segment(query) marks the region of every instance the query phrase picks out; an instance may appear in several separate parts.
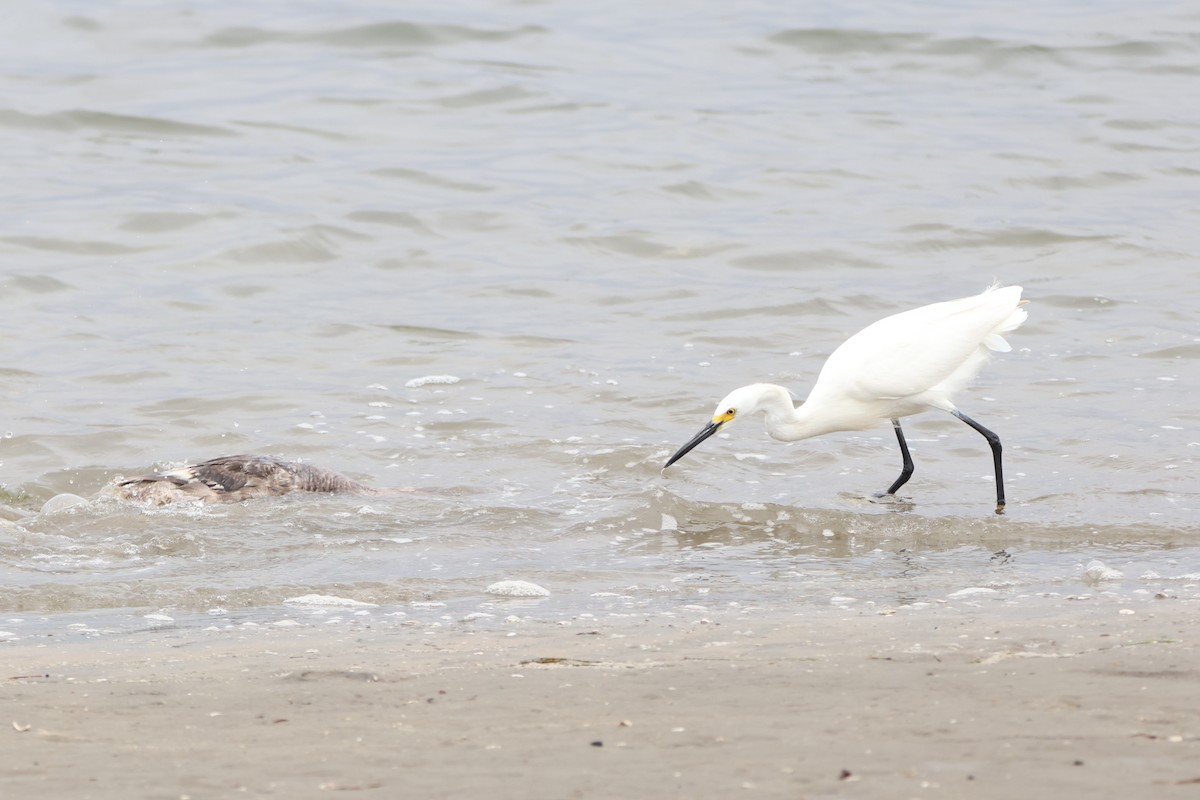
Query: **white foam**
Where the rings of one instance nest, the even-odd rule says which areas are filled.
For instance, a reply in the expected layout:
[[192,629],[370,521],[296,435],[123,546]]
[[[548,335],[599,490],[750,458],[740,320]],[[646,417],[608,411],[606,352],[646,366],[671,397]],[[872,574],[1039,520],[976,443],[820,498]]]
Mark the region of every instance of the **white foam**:
[[1090,583],[1119,580],[1124,577],[1123,572],[1109,567],[1099,560],[1092,560],[1087,565],[1084,571],[1084,580]]
[[444,385],[455,384],[459,382],[460,378],[450,375],[431,375],[415,378],[410,380],[405,383],[406,388],[417,388],[429,385]]
[[282,602],[291,604],[317,606],[360,607],[377,607],[377,604],[359,601],[348,598],[324,595],[310,594],[286,599]]
[[517,580],[506,580],[494,583],[488,586],[485,591],[490,594],[512,597],[545,597],[550,595],[550,591],[536,584],[530,582]]

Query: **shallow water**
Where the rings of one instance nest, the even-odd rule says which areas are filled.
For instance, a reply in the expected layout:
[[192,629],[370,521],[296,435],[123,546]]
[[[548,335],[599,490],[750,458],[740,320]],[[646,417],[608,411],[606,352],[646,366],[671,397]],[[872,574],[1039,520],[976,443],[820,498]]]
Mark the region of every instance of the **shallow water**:
[[[961,589],[991,588],[1003,599],[1075,597],[1102,590],[1119,598],[1196,597],[1199,583],[1200,228],[1196,195],[1200,113],[1185,103],[1200,76],[1200,14],[1187,4],[1064,3],[1014,16],[1009,7],[848,3],[788,12],[768,3],[610,4],[457,2],[403,12],[375,2],[164,5],[43,2],[10,21],[0,64],[0,138],[8,166],[0,227],[0,500],[30,515],[0,528],[0,627],[10,639],[68,629],[125,630],[156,614],[181,624],[286,618],[288,599],[316,593],[378,604],[349,613],[451,616],[511,611],[541,619],[787,604],[968,602]],[[929,413],[905,423],[917,468],[901,506],[870,503],[900,467],[889,428],[783,446],[745,422],[661,474],[661,462],[700,427],[729,388],[766,379],[806,394],[825,356],[847,335],[886,313],[978,291],[994,280],[1025,286],[1030,318],[958,404],[1004,439],[1009,513],[993,518],[990,460],[982,439],[951,418]],[[36,512],[58,492],[92,496],[116,476],[237,451],[305,459],[374,483],[420,489],[400,498],[300,497],[228,507],[147,510],[106,502],[50,515]],[[550,588],[547,600],[497,600],[485,587],[511,577]],[[1123,573],[1095,580],[1092,560]]]

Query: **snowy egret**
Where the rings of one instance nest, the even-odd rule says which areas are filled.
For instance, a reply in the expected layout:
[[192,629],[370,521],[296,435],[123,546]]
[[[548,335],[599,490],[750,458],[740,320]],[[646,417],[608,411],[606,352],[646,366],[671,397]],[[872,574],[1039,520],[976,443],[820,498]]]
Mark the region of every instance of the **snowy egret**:
[[930,409],[945,410],[984,436],[992,450],[996,488],[996,513],[1002,514],[1005,506],[1000,437],[958,410],[950,398],[977,375],[992,351],[1006,352],[1012,349],[1002,335],[1018,328],[1027,318],[1020,286],[1001,287],[994,285],[978,295],[924,306],[881,319],[846,340],[828,357],[809,396],[796,408],[787,389],[773,384],[755,384],[734,390],[719,403],[710,423],[666,461],[664,470],[732,421],[763,412],[767,434],[780,441],[797,441],[832,432],[864,430],[884,420],[891,420],[904,462],[898,479],[880,496],[893,495],[911,478],[914,467],[899,419]]
[[234,502],[253,498],[282,495],[297,491],[370,495],[391,494],[408,490],[372,488],[338,473],[303,463],[284,461],[269,457],[248,455],[222,457],[160,473],[123,480],[115,487],[117,497],[160,505],[186,500],[210,502]]

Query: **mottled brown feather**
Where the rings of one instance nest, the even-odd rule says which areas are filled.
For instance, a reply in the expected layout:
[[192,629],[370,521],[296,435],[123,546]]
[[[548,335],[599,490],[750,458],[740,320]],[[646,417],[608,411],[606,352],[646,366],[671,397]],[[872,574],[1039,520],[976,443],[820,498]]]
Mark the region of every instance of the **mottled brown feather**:
[[377,495],[385,492],[365,485],[338,473],[303,463],[284,461],[270,457],[247,455],[233,455],[214,459],[157,474],[137,477],[122,481],[116,487],[118,496],[125,499],[163,505],[183,500],[197,500],[207,502],[234,502],[253,498],[284,495],[296,491]]

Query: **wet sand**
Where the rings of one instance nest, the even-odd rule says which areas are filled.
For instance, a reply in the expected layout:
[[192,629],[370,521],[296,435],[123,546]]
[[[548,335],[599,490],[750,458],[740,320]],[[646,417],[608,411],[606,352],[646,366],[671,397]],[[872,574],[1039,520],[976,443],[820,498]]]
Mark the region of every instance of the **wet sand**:
[[10,797],[143,798],[379,796],[436,798],[827,797],[1120,797],[1193,798],[1200,789],[1200,711],[1194,690],[1200,677],[1196,603],[1169,597],[1131,609],[1096,597],[1038,608],[1012,608],[1000,602],[891,609],[777,611],[747,619],[637,620],[566,625],[516,624],[514,630],[472,630],[469,622],[442,628],[296,627],[246,631],[152,630],[128,636],[46,645],[10,643],[1,647],[3,784]]

